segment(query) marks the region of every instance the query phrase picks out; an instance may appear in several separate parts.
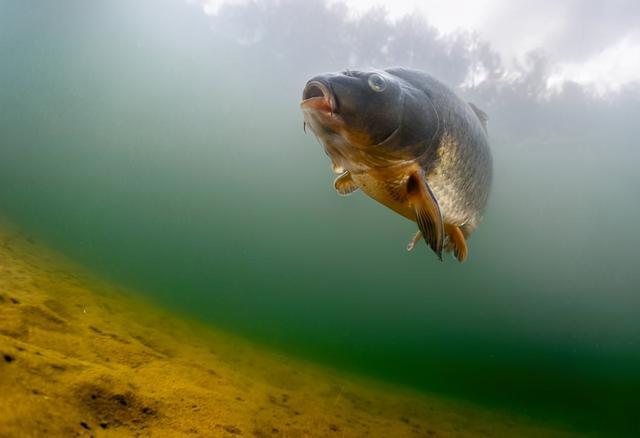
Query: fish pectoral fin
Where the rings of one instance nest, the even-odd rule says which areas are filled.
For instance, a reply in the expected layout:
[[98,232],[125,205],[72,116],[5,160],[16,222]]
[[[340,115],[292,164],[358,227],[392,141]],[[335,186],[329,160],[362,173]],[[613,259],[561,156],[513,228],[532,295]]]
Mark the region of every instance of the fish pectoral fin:
[[422,233],[419,229],[407,245],[406,249],[408,250],[406,251],[412,251],[416,244],[422,237]]
[[414,172],[409,177],[407,183],[407,191],[408,199],[414,211],[416,221],[423,237],[427,243],[436,254],[441,261],[444,237],[444,227],[443,220],[439,205],[431,189],[422,174],[418,172]]
[[352,178],[351,174],[347,171],[335,179],[334,184],[335,189],[340,196],[346,196],[350,194],[359,188],[358,186]]
[[454,254],[460,263],[464,262],[467,257],[468,253],[468,248],[465,239],[464,235],[460,227],[453,225],[449,224],[445,224],[445,231],[449,237],[450,241],[453,245]]

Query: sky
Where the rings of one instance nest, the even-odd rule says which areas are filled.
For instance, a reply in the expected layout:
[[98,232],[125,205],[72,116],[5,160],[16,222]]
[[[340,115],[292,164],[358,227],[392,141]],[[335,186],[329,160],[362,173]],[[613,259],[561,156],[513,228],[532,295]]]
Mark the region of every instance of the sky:
[[[548,87],[552,88],[567,79],[592,88],[599,93],[618,90],[624,84],[640,80],[640,2],[636,0],[539,0],[535,1],[509,0],[389,0],[329,0],[330,3],[342,2],[347,4],[354,19],[373,7],[383,7],[392,21],[408,14],[423,14],[428,22],[444,35],[461,30],[477,33],[483,39],[489,42],[502,57],[506,66],[513,68],[532,50],[540,51],[551,61],[553,72],[549,79]],[[245,3],[249,0],[203,0],[205,13],[215,14],[223,3]]]

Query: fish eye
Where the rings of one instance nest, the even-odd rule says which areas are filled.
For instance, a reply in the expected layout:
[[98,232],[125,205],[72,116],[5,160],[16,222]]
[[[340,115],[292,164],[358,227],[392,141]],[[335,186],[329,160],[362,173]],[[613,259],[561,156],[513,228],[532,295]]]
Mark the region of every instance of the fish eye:
[[375,73],[371,75],[370,75],[368,79],[368,83],[372,90],[376,91],[377,92],[382,92],[386,89],[387,85],[386,80],[379,74]]

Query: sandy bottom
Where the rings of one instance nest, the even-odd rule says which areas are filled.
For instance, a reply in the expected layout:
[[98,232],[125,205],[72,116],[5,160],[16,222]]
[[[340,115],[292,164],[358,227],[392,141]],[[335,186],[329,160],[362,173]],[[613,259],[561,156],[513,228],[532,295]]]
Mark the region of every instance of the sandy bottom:
[[570,436],[571,432],[538,425],[532,420],[388,386],[278,354],[236,336],[180,319],[137,299],[128,293],[91,276],[86,271],[13,231],[0,231],[0,437],[58,436],[252,436],[256,437],[353,436],[407,437],[420,436]]

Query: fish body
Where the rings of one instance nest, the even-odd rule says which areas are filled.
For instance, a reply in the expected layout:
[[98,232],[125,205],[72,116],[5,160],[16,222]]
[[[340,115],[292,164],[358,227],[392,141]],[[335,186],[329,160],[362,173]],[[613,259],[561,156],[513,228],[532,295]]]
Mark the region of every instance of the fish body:
[[461,262],[467,257],[466,239],[480,224],[489,194],[492,177],[492,162],[486,127],[487,116],[476,107],[462,100],[446,85],[424,72],[403,68],[391,68],[386,70],[350,71],[318,75],[306,83],[301,104],[306,124],[319,139],[332,162],[334,172],[339,174],[334,186],[339,193],[345,195],[359,189],[383,205],[418,224],[419,232],[413,242],[421,235],[440,258],[443,250],[453,251]]

